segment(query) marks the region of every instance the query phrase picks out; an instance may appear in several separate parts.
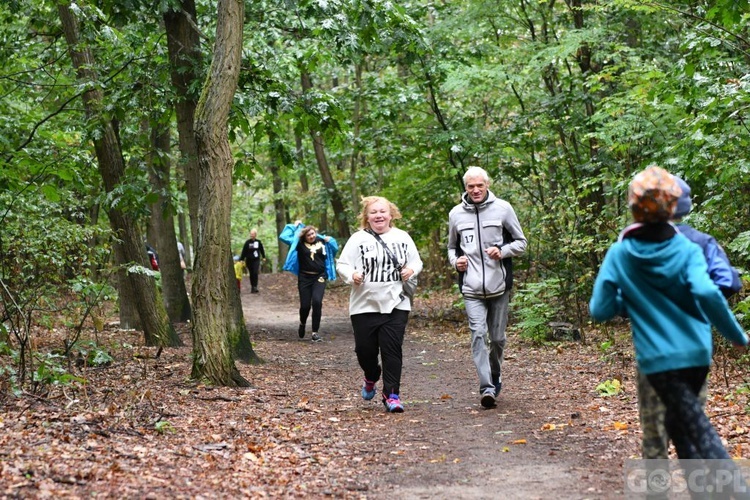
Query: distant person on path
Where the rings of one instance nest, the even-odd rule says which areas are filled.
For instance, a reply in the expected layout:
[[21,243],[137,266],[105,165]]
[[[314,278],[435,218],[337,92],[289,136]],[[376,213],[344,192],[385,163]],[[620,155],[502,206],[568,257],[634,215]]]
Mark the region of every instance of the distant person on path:
[[234,260],[234,270],[237,283],[238,290],[241,291],[241,283],[245,266],[244,262],[240,258],[236,254],[233,258]]
[[180,242],[178,240],[177,244],[179,257],[180,257],[180,266],[183,271],[183,275],[187,267],[186,260],[186,253],[184,245]]
[[[680,459],[707,459],[706,464],[714,477],[717,470],[729,472],[735,480],[739,472],[724,447],[718,434],[705,414],[699,399],[699,393],[707,378],[712,355],[711,324],[735,345],[745,346],[749,339],[732,313],[722,293],[709,276],[707,263],[701,248],[682,234],[669,222],[682,191],[676,179],[664,169],[652,166],[635,176],[629,187],[628,202],[636,224],[628,228],[624,237],[610,247],[600,268],[589,305],[592,317],[598,321],[606,321],[617,315],[628,316],[630,320],[638,370],[644,374],[666,408],[665,427]],[[695,467],[684,461],[685,467]]]
[[257,239],[257,229],[253,228],[250,233],[250,237],[245,243],[241,252],[240,259],[244,261],[250,275],[251,293],[258,293],[258,282],[260,270],[261,259],[265,260],[266,256],[262,242]]
[[145,245],[146,251],[149,261],[152,270],[156,271],[160,271],[159,259],[158,255],[155,249],[146,242]]
[[[382,400],[386,411],[396,413],[404,410],[400,395],[400,388],[402,368],[402,347],[409,314],[412,306],[410,298],[404,292],[404,282],[420,273],[423,266],[418,250],[409,234],[393,225],[394,221],[402,217],[397,207],[385,198],[376,196],[362,198],[362,210],[360,216],[360,230],[353,234],[346,244],[337,263],[337,272],[346,283],[352,285],[349,304],[349,311],[355,339],[355,350],[359,364],[364,373],[364,381],[361,393],[364,400],[372,400],[376,394],[376,385],[382,374],[383,382]],[[378,355],[382,362],[382,368],[378,361]]]
[[[677,203],[672,219],[680,233],[701,247],[708,267],[709,276],[727,298],[739,291],[742,287],[738,272],[731,265],[725,252],[714,238],[680,221],[692,210],[691,190],[688,184],[679,177],[674,177],[682,191]],[[668,445],[669,441],[665,426],[666,409],[644,374],[638,372],[638,403],[642,434],[642,458],[647,459],[668,459]],[[621,232],[620,239],[634,237],[641,225],[635,224]],[[699,399],[701,407],[705,407],[707,392],[707,378],[699,391]]]
[[[460,274],[460,291],[463,295],[472,338],[471,345],[473,360],[478,374],[481,405],[486,408],[494,407],[502,387],[502,368],[506,338],[509,302],[513,278],[511,258],[519,256],[525,252],[527,241],[515,212],[510,203],[495,196],[489,189],[491,182],[486,171],[479,167],[473,166],[468,168],[463,177],[466,192],[462,196],[462,202],[454,207],[449,214],[448,255],[450,263]],[[489,349],[486,343],[489,336]]]
[[327,281],[336,279],[335,262],[335,256],[338,251],[338,243],[334,238],[317,233],[317,229],[313,226],[306,226],[299,220],[293,224],[287,224],[279,235],[279,239],[290,246],[283,269],[289,271],[298,276],[298,288],[300,300],[299,316],[300,322],[298,333],[299,338],[304,338],[307,318],[312,308],[312,342],[318,342],[322,341],[319,331],[322,314],[322,304],[326,287]]

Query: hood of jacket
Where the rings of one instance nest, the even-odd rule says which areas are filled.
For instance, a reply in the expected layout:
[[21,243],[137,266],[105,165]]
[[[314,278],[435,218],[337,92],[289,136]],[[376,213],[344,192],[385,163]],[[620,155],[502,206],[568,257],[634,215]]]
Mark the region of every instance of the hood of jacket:
[[480,210],[484,208],[488,205],[492,203],[497,199],[495,195],[488,189],[486,198],[481,202],[477,204],[474,203],[467,192],[463,192],[461,199],[461,205],[464,210],[474,213],[478,210]]
[[624,252],[629,255],[633,267],[637,268],[642,280],[657,289],[668,289],[680,278],[680,274],[688,257],[684,251],[682,245],[678,244],[675,238],[684,238],[680,234],[661,242],[654,242],[631,238],[624,239],[621,243]]

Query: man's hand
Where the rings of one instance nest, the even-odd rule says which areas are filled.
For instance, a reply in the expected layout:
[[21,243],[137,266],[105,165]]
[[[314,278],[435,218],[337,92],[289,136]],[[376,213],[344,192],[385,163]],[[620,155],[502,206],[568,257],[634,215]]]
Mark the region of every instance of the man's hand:
[[493,245],[485,250],[485,252],[491,259],[496,260],[500,260],[502,256],[502,252],[501,251],[498,247]]
[[468,258],[465,256],[460,256],[456,261],[456,265],[455,263],[456,269],[460,272],[464,272],[467,270],[468,266]]

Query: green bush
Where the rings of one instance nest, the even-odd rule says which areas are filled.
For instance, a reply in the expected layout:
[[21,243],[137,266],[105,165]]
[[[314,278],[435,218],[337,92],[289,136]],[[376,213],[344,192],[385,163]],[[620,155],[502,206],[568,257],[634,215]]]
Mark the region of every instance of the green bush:
[[520,319],[515,323],[520,330],[519,335],[539,343],[546,342],[549,332],[549,323],[557,320],[562,319],[562,308],[558,299],[560,280],[556,278],[551,278],[540,282],[525,283],[516,291],[512,302],[513,313]]

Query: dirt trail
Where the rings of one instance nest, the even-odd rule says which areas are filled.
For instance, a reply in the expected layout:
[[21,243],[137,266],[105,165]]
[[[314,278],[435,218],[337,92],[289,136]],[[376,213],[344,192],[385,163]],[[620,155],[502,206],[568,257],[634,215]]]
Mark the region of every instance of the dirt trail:
[[[364,471],[367,498],[492,498],[547,499],[618,498],[622,496],[621,465],[625,457],[624,443],[632,449],[634,438],[614,443],[610,436],[597,435],[586,418],[589,408],[578,408],[567,392],[565,378],[572,373],[562,373],[550,362],[548,351],[524,351],[511,340],[505,364],[504,389],[496,409],[484,410],[479,404],[476,374],[469,352],[468,336],[441,330],[421,320],[419,308],[413,313],[404,347],[404,367],[401,392],[406,405],[404,414],[386,414],[378,398],[368,403],[359,396],[361,374],[353,350],[353,339],[346,306],[348,288],[340,284],[329,288],[324,304],[322,328],[324,343],[311,343],[308,334],[304,340],[297,339],[296,281],[289,275],[266,275],[262,277],[260,294],[243,294],[243,308],[259,353],[268,361],[287,359],[295,355],[322,392],[343,383],[345,394],[330,393],[328,401],[340,411],[357,414],[362,421],[362,432],[350,436],[350,443],[362,446],[379,460]],[[563,432],[542,430],[555,422]],[[463,326],[452,322],[446,327],[454,330]]]

